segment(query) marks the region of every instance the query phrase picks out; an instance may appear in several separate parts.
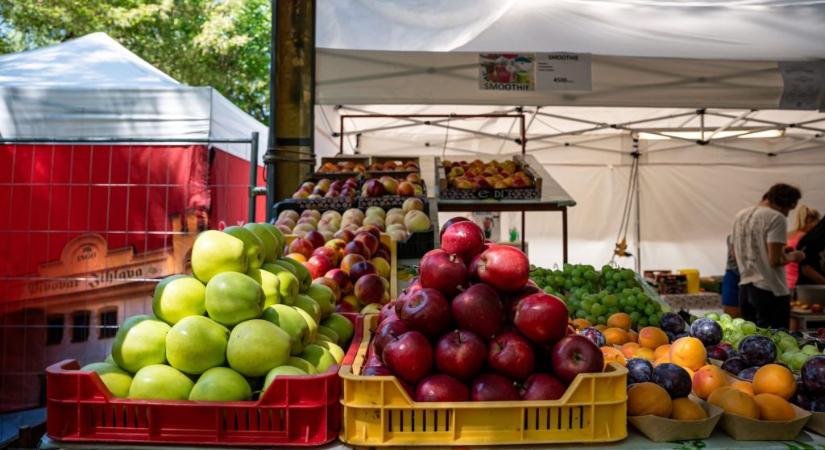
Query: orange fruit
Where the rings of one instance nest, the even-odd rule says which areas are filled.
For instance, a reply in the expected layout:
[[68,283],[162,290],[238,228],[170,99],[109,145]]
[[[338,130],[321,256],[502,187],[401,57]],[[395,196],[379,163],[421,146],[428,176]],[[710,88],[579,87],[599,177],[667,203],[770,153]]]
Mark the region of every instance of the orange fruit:
[[627,314],[622,312],[618,312],[609,316],[607,322],[607,327],[613,327],[620,328],[626,331],[630,330],[632,323],[631,317]]
[[728,379],[726,373],[720,368],[714,365],[708,364],[696,371],[692,378],[693,388],[693,392],[701,399],[706,400],[711,393],[718,388],[727,385]]
[[796,381],[791,371],[785,367],[777,364],[768,364],[759,368],[754,375],[752,383],[754,393],[758,395],[761,394],[774,394],[788,401],[796,391]]
[[733,389],[729,386],[723,386],[718,388],[711,392],[707,399],[707,402],[718,407],[720,407],[723,394],[728,390]]
[[686,397],[685,397],[672,400],[672,413],[670,418],[676,420],[701,420],[708,417],[706,411],[700,405]]
[[643,347],[639,347],[634,350],[633,355],[634,358],[640,358],[645,359],[651,362],[655,361],[653,350]]
[[793,420],[796,416],[794,409],[789,402],[780,396],[768,393],[757,394],[754,399],[759,409],[760,417],[763,420],[778,421],[784,421]]
[[652,365],[657,366],[664,363],[669,363],[671,362],[669,354],[668,355],[664,355],[656,359]]
[[707,353],[704,345],[699,339],[692,337],[681,337],[671,344],[670,353],[670,359],[673,363],[683,367],[689,368],[695,371],[705,365],[707,360]]
[[591,327],[591,326],[590,322],[585,319],[577,318],[572,321],[573,326],[577,329],[582,329],[586,328]]
[[730,384],[730,387],[741,391],[750,395],[755,395],[754,391],[753,386],[750,382],[742,380],[737,380]]
[[604,363],[606,367],[609,362],[615,362],[620,364],[624,366],[626,365],[626,360],[622,352],[617,349],[613,347],[607,346],[600,347],[604,357]]
[[668,338],[664,331],[657,327],[644,327],[639,332],[639,345],[651,349],[655,349],[660,346],[668,344],[669,342]]
[[631,416],[654,415],[667,418],[671,416],[673,407],[671,398],[665,389],[652,382],[644,382],[631,385],[627,394],[627,414]]
[[620,345],[624,344],[628,341],[628,337],[626,331],[622,329],[618,328],[608,328],[603,331],[603,334],[608,345]]
[[603,333],[607,328],[605,325],[599,324],[594,327]]
[[668,355],[669,357],[670,348],[670,344],[666,344],[660,346],[655,349],[654,354],[655,358],[658,359],[663,356]]
[[760,409],[755,400],[755,398],[741,391],[734,389],[724,389],[721,394],[718,406],[726,412],[748,418],[756,419],[760,419]]
[[623,353],[626,358],[632,358],[635,350],[639,348],[638,344],[634,342],[627,342],[621,346],[621,352]]
[[628,338],[630,342],[633,342],[638,343],[638,333],[633,330],[630,330],[626,333],[628,333]]

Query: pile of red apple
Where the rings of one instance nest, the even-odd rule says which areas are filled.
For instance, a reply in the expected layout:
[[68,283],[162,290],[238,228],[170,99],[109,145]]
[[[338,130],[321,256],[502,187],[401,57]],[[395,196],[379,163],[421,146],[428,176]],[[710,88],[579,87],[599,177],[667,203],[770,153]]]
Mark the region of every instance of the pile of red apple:
[[361,197],[379,197],[387,195],[396,195],[404,197],[417,196],[424,195],[423,184],[419,173],[410,173],[404,178],[398,178],[386,175],[379,178],[368,179],[364,183],[361,190]]
[[453,162],[444,160],[443,165],[450,187],[458,189],[489,189],[520,188],[533,186],[534,182],[530,176],[519,168],[514,160],[484,162],[478,159],[471,162],[463,161]]
[[318,168],[317,172],[322,173],[358,173],[362,174],[366,172],[364,164],[351,161],[343,161],[333,162],[327,161]]
[[390,161],[378,162],[373,162],[369,167],[369,171],[418,171],[419,169],[417,162],[410,160],[402,161],[404,162],[391,160]]
[[356,178],[352,177],[343,180],[333,180],[326,178],[321,179],[316,182],[310,181],[306,181],[302,183],[292,196],[293,199],[317,199],[324,198],[345,197],[351,199],[355,197],[358,189],[358,182]]
[[416,401],[470,401],[555,400],[563,396],[569,383],[580,373],[602,372],[604,365],[603,353],[591,340],[576,334],[569,325],[566,304],[557,297],[546,294],[528,280],[529,262],[525,254],[514,247],[485,243],[482,231],[475,223],[462,218],[449,221],[442,230],[442,248],[430,251],[421,259],[420,274],[395,301],[382,307],[362,375],[395,375],[404,383]]

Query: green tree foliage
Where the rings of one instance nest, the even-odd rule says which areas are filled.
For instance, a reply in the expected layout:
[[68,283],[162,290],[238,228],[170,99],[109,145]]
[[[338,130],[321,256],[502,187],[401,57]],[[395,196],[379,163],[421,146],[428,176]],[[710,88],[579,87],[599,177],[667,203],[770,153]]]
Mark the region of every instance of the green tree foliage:
[[53,44],[99,31],[105,32],[135,53],[182,83],[195,86],[212,86],[241,108],[265,123],[268,115],[268,90],[267,86],[269,58],[270,4],[269,0],[0,0],[0,53],[16,52]]

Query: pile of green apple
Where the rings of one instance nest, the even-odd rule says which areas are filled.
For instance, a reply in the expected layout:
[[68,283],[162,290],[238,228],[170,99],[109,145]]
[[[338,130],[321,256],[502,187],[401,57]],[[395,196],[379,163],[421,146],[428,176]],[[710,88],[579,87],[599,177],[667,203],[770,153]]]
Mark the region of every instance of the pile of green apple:
[[798,339],[792,335],[784,331],[777,331],[771,338],[777,346],[778,350],[778,355],[777,360],[789,367],[792,371],[799,372],[803,366],[811,357],[822,354],[816,344],[812,343],[803,343],[801,346]]
[[219,401],[240,401],[252,399],[255,393],[263,392],[276,377],[308,375],[325,372],[343,360],[346,346],[353,334],[353,326],[349,319],[334,312],[334,292],[325,285],[313,282],[308,269],[294,259],[281,257],[285,239],[276,227],[262,222],[230,227],[222,231],[211,230],[200,233],[193,246],[191,257],[193,275],[174,275],[161,280],[153,293],[153,315],[136,315],[127,319],[119,329],[113,343],[111,354],[104,362],[90,364],[81,369],[96,372],[114,396],[138,399]]

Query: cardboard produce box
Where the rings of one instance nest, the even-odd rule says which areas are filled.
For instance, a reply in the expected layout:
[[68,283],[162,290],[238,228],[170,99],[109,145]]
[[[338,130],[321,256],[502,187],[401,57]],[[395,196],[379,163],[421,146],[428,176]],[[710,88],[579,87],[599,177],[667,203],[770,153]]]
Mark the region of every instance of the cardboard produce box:
[[756,420],[733,414],[728,413],[724,413],[720,421],[722,429],[735,440],[760,441],[792,441],[796,439],[811,417],[811,413],[800,408],[795,405],[792,405],[796,414],[795,419],[787,421],[774,421]]
[[663,442],[689,440],[706,439],[711,435],[723,414],[723,410],[698,399],[691,398],[702,406],[708,414],[708,418],[701,420],[689,421],[675,420],[652,415],[638,416],[628,416],[628,421],[650,440],[656,442]]

